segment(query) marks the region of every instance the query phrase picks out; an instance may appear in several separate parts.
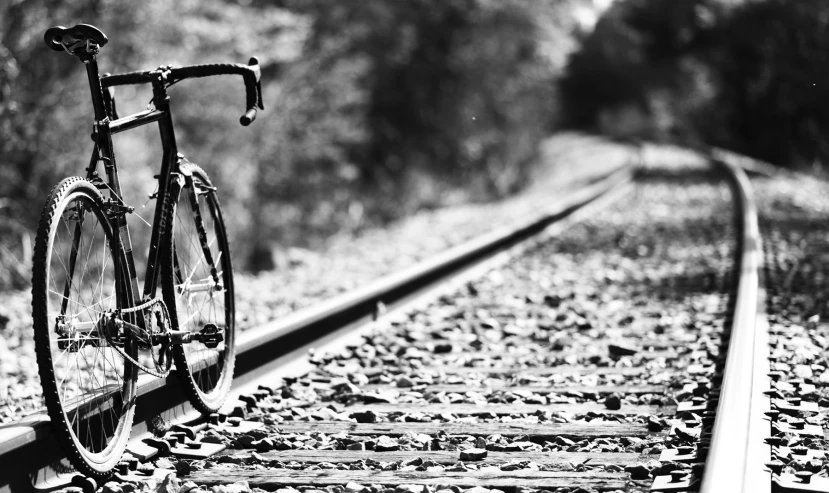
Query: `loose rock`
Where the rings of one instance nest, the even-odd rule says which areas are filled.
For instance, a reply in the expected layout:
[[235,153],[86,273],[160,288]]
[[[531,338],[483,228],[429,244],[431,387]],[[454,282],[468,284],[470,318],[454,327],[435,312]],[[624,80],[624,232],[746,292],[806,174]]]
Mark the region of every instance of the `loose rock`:
[[621,409],[622,405],[622,401],[621,397],[618,393],[614,393],[607,397],[604,402],[605,407],[610,410],[617,410]]
[[471,448],[473,449],[462,450],[460,453],[460,461],[475,461],[482,460],[487,457],[487,450],[483,448]]

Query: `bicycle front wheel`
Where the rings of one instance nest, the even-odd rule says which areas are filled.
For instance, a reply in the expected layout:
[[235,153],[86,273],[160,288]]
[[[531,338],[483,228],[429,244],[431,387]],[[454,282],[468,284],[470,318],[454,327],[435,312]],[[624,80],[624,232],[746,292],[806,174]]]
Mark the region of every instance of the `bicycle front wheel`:
[[172,183],[167,209],[166,234],[169,255],[165,255],[165,266],[162,278],[162,291],[175,329],[205,336],[174,346],[173,351],[176,367],[193,406],[203,413],[217,412],[226,399],[232,380],[235,361],[235,312],[232,267],[227,235],[216,191],[203,169],[191,163],[183,163],[180,168],[185,178],[182,183]]
[[128,306],[130,288],[121,272],[126,266],[125,257],[118,245],[117,233],[104,210],[102,196],[92,183],[79,177],[65,179],[53,189],[43,211],[38,230],[33,263],[32,299],[35,348],[45,403],[55,432],[73,466],[88,476],[103,477],[117,465],[127,444],[134,415],[136,369],[123,355],[135,356],[135,345],[129,336],[107,336],[106,320],[116,309]]

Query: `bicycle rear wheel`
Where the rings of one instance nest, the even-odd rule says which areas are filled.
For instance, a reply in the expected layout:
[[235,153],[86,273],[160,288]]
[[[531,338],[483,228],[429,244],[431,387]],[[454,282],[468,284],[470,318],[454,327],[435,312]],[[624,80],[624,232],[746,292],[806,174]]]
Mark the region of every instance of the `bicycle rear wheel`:
[[233,279],[229,246],[221,209],[216,192],[204,170],[191,163],[183,163],[180,168],[186,178],[182,184],[174,183],[171,187],[167,215],[165,235],[170,254],[165,256],[165,266],[161,281],[164,299],[170,313],[173,327],[181,331],[196,333],[215,331],[221,334],[221,341],[205,342],[195,341],[174,346],[173,351],[176,367],[193,407],[204,413],[216,412],[223,405],[231,385],[235,361],[235,312]]
[[35,348],[45,403],[55,432],[73,466],[88,476],[103,477],[117,465],[127,444],[134,415],[136,370],[113,345],[134,358],[136,351],[131,337],[106,338],[104,326],[107,314],[128,305],[130,287],[119,271],[127,266],[124,255],[117,246],[117,234],[103,208],[103,198],[93,184],[79,177],[73,177],[64,180],[53,189],[42,213],[38,231],[33,262],[32,299]]

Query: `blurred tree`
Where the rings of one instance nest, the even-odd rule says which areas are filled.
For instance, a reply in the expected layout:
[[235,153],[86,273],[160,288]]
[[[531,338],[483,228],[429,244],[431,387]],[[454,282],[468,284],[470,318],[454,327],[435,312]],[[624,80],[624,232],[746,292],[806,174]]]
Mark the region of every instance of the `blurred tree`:
[[30,262],[34,214],[32,204],[41,202],[46,195],[42,192],[52,187],[54,174],[66,171],[68,161],[81,147],[79,142],[69,142],[64,139],[64,132],[76,125],[72,111],[67,113],[63,103],[78,104],[83,93],[75,88],[60,84],[59,79],[65,74],[79,74],[80,67],[73,67],[70,60],[62,59],[50,64],[42,63],[36,42],[42,44],[42,32],[58,18],[78,18],[93,12],[101,4],[92,1],[82,5],[51,0],[24,0],[0,6],[0,141],[0,238],[5,238],[0,247],[0,287],[27,282],[30,275]]
[[[303,18],[273,6],[255,8],[221,0],[168,2],[161,0],[138,2],[95,0],[70,2],[43,0],[25,0],[0,5],[0,128],[4,137],[0,142],[0,244],[0,288],[28,282],[31,237],[36,226],[42,202],[53,185],[64,176],[82,174],[91,148],[89,135],[92,109],[82,65],[75,59],[47,49],[41,38],[48,26],[85,22],[99,26],[111,39],[98,58],[102,71],[116,72],[151,68],[169,62],[179,65],[228,61],[245,62],[250,55],[258,54],[272,67],[297,57],[308,26]],[[232,115],[243,112],[244,90],[240,79],[228,77],[209,81],[183,83],[171,90],[180,147],[193,160],[200,163],[218,180],[231,213],[240,217],[230,225],[243,241],[248,223],[245,202],[251,199],[257,163],[251,161],[253,134],[239,127]],[[152,191],[160,157],[157,130],[146,128],[116,137],[116,148],[128,202],[141,206],[146,203],[146,194]],[[141,110],[152,95],[146,87],[118,88],[116,95],[122,115]],[[146,235],[136,234],[136,252],[146,252]],[[142,229],[146,225],[133,216],[130,223]],[[266,77],[265,95],[275,80]],[[141,207],[137,213],[149,217]],[[262,133],[261,128],[251,127],[254,132]]]
[[712,57],[712,65],[719,79],[719,90],[709,109],[719,115],[720,125],[711,129],[700,125],[700,130],[709,141],[784,166],[820,166],[829,159],[829,143],[824,137],[829,131],[829,14],[825,0],[799,0],[795,2],[780,0],[764,0],[739,6],[731,13],[722,29],[722,41]]
[[829,131],[829,37],[829,13],[823,0],[761,0],[749,1],[703,0],[621,0],[611,7],[571,58],[566,76],[560,84],[570,125],[597,128],[616,135],[697,140],[724,147],[785,166],[820,167],[829,157],[829,144],[821,137]]
[[[337,227],[357,228],[372,221],[387,221],[420,207],[440,205],[459,188],[469,197],[489,198],[514,192],[524,184],[540,139],[556,126],[558,107],[553,81],[560,73],[574,21],[567,14],[575,0],[511,0],[500,2],[481,0],[406,0],[395,2],[368,0],[344,4],[321,0],[285,0],[283,6],[314,19],[302,58],[286,67],[279,108],[284,116],[270,135],[280,136],[262,143],[262,153],[278,157],[278,165],[260,167],[259,195],[279,198],[260,204],[259,223],[270,222],[270,228],[256,228],[266,240],[292,233],[292,229],[318,229],[325,222],[330,230]],[[266,244],[256,250],[268,257]]]
[[[336,2],[329,0],[198,0],[125,2],[114,0],[22,0],[0,4],[0,236],[0,258],[4,267],[31,255],[26,246],[49,188],[63,176],[82,173],[91,146],[87,138],[92,109],[82,66],[70,57],[49,51],[42,43],[42,34],[50,25],[86,22],[99,26],[111,39],[99,58],[102,71],[114,72],[146,69],[170,62],[177,65],[245,60],[255,53],[263,60],[265,110],[249,129],[235,123],[244,99],[241,80],[231,77],[184,82],[171,90],[179,146],[190,160],[203,165],[220,186],[237,257],[253,269],[269,268],[272,245],[313,245],[337,230],[352,231],[396,218],[419,208],[438,206],[451,200],[488,199],[514,192],[526,182],[539,140],[557,126],[559,107],[554,83],[572,43],[570,8],[586,0],[423,0]],[[159,157],[156,131],[150,127],[116,136],[116,148],[129,202],[147,219]],[[151,96],[148,87],[121,87],[115,93],[122,116],[143,109]],[[22,266],[11,284],[22,285],[28,278],[28,267]],[[134,234],[137,253],[145,250],[143,230]],[[13,275],[0,272],[0,287],[6,286]],[[130,223],[146,228],[135,216]]]
[[634,135],[656,137],[676,132],[687,132],[683,119],[677,117],[677,113],[686,113],[705,103],[694,98],[706,94],[702,88],[708,83],[704,67],[697,57],[716,43],[718,19],[724,7],[717,0],[677,0],[669,2],[658,0],[623,0],[612,5],[597,23],[594,30],[585,37],[579,50],[573,54],[560,84],[568,122],[572,126],[599,128],[607,132],[624,136]]

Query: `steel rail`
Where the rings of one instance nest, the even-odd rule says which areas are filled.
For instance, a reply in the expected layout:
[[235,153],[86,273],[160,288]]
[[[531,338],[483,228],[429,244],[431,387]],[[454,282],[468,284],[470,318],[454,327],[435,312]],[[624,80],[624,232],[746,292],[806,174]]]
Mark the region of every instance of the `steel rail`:
[[[289,315],[280,320],[238,334],[234,389],[248,384],[278,367],[290,353],[310,343],[323,340],[337,331],[371,321],[376,316],[379,304],[394,307],[404,303],[456,273],[489,257],[497,254],[543,231],[552,224],[567,218],[592,203],[631,182],[635,171],[630,162],[602,178],[560,199],[527,220],[489,233],[443,252],[412,267],[379,279],[362,288]],[[19,422],[0,426],[0,492],[32,491],[33,485],[46,483],[68,468],[63,453],[52,432],[48,416],[41,413],[23,419]],[[146,433],[153,418],[176,419],[193,412],[181,391],[181,384],[174,372],[166,380],[144,375],[139,379],[137,387],[138,401],[132,435]]]
[[734,162],[727,162],[710,153],[710,160],[726,173],[736,203],[740,248],[738,288],[720,394],[711,440],[700,489],[700,493],[762,493],[771,491],[771,476],[765,465],[769,457],[769,446],[762,440],[769,434],[770,424],[762,412],[769,407],[769,398],[761,393],[768,388],[768,335],[759,313],[763,313],[764,294],[760,282],[762,273],[763,255],[756,208],[750,183],[745,171]]

